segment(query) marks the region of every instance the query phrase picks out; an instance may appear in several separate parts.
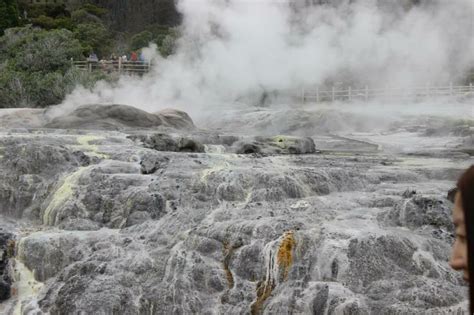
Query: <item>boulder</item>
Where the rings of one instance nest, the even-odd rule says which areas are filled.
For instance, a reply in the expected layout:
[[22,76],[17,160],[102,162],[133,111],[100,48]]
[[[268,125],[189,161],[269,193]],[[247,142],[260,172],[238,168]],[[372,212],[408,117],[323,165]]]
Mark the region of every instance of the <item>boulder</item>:
[[195,127],[193,122],[190,116],[186,113],[182,111],[173,109],[166,109],[154,113],[158,116],[161,117],[167,126],[172,127],[178,129],[194,129]]
[[149,128],[162,126],[164,122],[159,116],[144,111],[131,106],[123,105],[106,105],[93,104],[81,106],[70,113],[66,113],[55,118],[44,126],[47,128],[68,129],[95,129],[116,130],[124,128]]
[[273,137],[260,137],[246,138],[235,143],[233,145],[234,152],[238,154],[251,154],[255,153],[268,154],[308,154],[316,152],[315,143],[311,138],[307,137],[279,136]]
[[136,135],[128,136],[129,139],[136,140],[140,141],[144,147],[155,150],[159,151],[176,152],[205,152],[205,148],[203,144],[196,140],[189,137],[183,136],[173,136],[168,134],[162,133],[157,133],[150,135]]
[[169,109],[153,114],[128,105],[112,105],[91,104],[81,106],[70,112],[60,114],[48,122],[43,125],[47,128],[64,129],[86,129],[109,130],[117,130],[129,128],[148,128],[167,127],[177,129],[195,129],[194,124],[189,115],[181,111]]

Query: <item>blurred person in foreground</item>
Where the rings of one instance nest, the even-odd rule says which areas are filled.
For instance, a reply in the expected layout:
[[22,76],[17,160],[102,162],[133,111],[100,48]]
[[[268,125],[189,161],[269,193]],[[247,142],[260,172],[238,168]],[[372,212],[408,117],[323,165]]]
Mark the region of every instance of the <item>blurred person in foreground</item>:
[[453,246],[450,264],[453,269],[463,272],[463,277],[469,284],[469,290],[470,314],[474,314],[474,280],[470,282],[470,277],[474,277],[474,164],[470,168],[465,171],[458,181],[457,186],[457,191],[455,196],[453,212],[453,220],[455,227],[456,238]]

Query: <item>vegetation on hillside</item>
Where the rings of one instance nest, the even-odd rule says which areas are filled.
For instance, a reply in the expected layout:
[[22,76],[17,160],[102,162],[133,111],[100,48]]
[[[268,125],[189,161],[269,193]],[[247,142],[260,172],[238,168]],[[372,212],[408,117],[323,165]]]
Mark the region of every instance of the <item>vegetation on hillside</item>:
[[83,48],[72,32],[66,29],[57,29],[49,31],[28,26],[19,28],[11,28],[5,31],[5,35],[0,38],[0,78],[0,107],[40,107],[60,103],[68,92],[69,94],[78,83],[87,86],[91,86],[99,79],[106,78],[100,73],[82,73],[71,66],[71,58],[81,58]]
[[2,36],[7,28],[14,27],[19,25],[19,17],[18,8],[16,0],[0,0],[0,36]]
[[81,72],[72,66],[71,59],[78,60],[84,59],[93,52],[103,59],[109,59],[111,54],[124,55],[155,43],[164,57],[173,53],[175,40],[179,36],[175,29],[154,24],[139,34],[118,33],[108,27],[103,18],[108,14],[107,10],[88,3],[77,6],[71,12],[63,5],[17,5],[16,0],[0,0],[0,108],[11,107],[42,107],[59,103],[79,84],[90,88],[99,80],[105,79],[113,80],[100,71],[93,73]]
[[149,43],[153,43],[157,45],[162,56],[166,57],[170,55],[174,52],[176,39],[179,37],[179,33],[176,28],[171,28],[158,25],[152,25],[145,30],[131,37],[129,47],[130,51],[138,50],[149,45]]

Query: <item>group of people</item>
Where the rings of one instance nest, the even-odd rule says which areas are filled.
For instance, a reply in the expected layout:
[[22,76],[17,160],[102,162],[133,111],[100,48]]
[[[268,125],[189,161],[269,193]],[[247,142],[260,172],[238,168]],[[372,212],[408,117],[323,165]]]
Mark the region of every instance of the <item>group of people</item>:
[[121,56],[117,56],[116,54],[112,54],[110,58],[110,60],[115,61],[121,60],[123,62],[140,62],[144,63],[145,61],[145,57],[142,51],[136,52],[137,51],[133,51],[129,54],[125,54]]
[[104,59],[99,60],[98,56],[95,52],[91,52],[88,58],[87,57],[87,61],[92,62],[101,62],[101,63],[109,61],[116,62],[120,61],[123,62],[134,62],[145,63],[146,59],[142,51],[132,51],[131,53],[122,55],[123,56],[118,56],[114,53],[113,52],[108,60]]
[[114,52],[108,59],[99,59],[96,53],[92,52],[87,59],[89,69],[94,70],[99,69],[104,72],[110,73],[118,71],[118,72],[133,73],[140,73],[147,72],[149,65],[142,51],[133,51],[129,54],[125,54],[121,56],[117,56]]

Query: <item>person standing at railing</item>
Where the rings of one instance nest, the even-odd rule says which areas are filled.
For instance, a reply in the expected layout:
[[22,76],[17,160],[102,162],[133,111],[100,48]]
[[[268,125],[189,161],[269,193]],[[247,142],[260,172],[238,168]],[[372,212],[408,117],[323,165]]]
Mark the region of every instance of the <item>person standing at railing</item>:
[[132,51],[130,59],[130,61],[134,62],[138,61],[138,56],[136,52],[134,51]]
[[96,62],[100,61],[98,59],[98,57],[95,52],[91,52],[87,60],[87,61],[92,62]]

